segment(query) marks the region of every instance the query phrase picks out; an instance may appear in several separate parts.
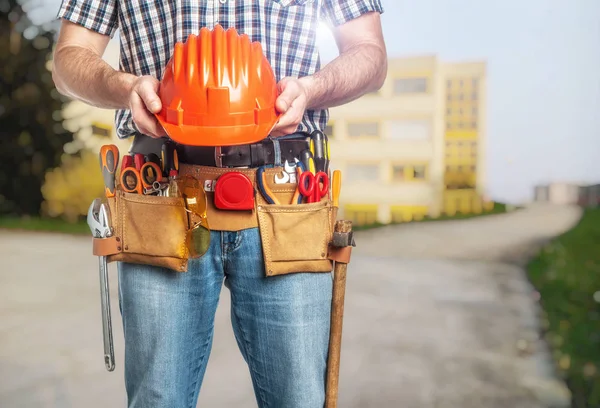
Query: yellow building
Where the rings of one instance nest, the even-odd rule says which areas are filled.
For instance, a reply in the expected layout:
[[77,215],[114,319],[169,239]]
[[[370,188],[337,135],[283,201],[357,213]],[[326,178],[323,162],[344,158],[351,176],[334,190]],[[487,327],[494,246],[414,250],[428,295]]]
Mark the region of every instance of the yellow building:
[[341,215],[357,224],[400,222],[448,214],[478,212],[493,203],[483,204],[481,198],[485,189],[485,136],[486,66],[484,62],[447,63],[439,60],[434,56],[390,59],[387,79],[380,90],[350,103],[330,110],[331,118],[327,132],[330,139],[332,167],[342,170]]

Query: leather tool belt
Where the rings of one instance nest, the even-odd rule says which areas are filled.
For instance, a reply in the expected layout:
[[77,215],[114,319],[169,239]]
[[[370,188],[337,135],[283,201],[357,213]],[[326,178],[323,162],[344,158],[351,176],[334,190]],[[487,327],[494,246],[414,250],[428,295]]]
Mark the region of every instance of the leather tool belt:
[[[213,167],[244,167],[253,168],[265,165],[275,165],[277,160],[275,142],[279,145],[281,155],[279,163],[284,163],[287,159],[290,163],[294,163],[294,158],[298,158],[303,150],[309,149],[308,135],[298,132],[298,138],[278,140],[274,141],[269,139],[254,144],[233,146],[213,147],[176,145],[180,163]],[[160,148],[165,139],[153,139],[140,134],[136,134],[131,148],[131,153],[155,153],[160,155]]]
[[[210,156],[219,150],[211,148],[182,148],[179,171],[180,177],[191,176],[199,181],[201,186],[206,186],[206,182],[217,181],[227,173],[236,172],[248,179],[254,202],[246,211],[230,211],[217,208],[214,202],[214,192],[205,189],[207,202],[206,214],[210,231],[236,231],[257,227],[260,233],[266,277],[299,272],[331,272],[333,258],[328,254],[338,209],[332,205],[331,191],[317,202],[297,203],[294,197],[298,186],[296,182],[275,184],[275,175],[282,172],[283,168],[279,166],[264,168],[263,182],[276,200],[277,204],[269,203],[259,191],[256,166],[267,165],[276,160],[273,141],[267,140],[250,146],[238,146],[225,149],[221,167],[214,166],[216,160]],[[187,211],[185,200],[180,197],[167,197],[124,192],[121,185],[117,185],[115,197],[108,198],[113,236],[107,239],[94,239],[94,254],[107,256],[108,262],[119,261],[159,266],[182,272],[187,271],[189,255],[186,238],[190,229],[199,219]],[[309,145],[303,140],[280,140],[281,161],[290,161]],[[131,151],[137,153],[158,153],[164,140],[147,138],[147,143],[133,144]],[[198,165],[201,161],[214,165]]]

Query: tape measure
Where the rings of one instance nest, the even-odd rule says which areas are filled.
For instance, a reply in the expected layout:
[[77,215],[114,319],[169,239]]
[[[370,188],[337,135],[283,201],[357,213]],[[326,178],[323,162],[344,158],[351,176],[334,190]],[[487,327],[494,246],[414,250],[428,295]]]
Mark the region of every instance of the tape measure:
[[250,180],[247,176],[239,172],[232,171],[221,175],[217,180],[214,189],[214,203],[216,208],[224,210],[252,210],[254,207],[254,189]]

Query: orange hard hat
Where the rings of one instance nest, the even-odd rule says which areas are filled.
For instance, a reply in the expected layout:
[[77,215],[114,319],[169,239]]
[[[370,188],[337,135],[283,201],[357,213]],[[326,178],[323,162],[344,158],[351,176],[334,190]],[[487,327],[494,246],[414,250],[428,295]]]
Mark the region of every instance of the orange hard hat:
[[159,89],[163,109],[156,116],[170,138],[181,144],[200,146],[222,146],[255,143],[268,136],[280,116],[274,105],[278,94],[275,76],[259,42],[251,42],[246,34],[239,35],[233,27],[226,31],[218,24],[212,31],[205,27],[201,29],[199,35],[190,35],[185,42],[176,43],[173,55],[166,68]]

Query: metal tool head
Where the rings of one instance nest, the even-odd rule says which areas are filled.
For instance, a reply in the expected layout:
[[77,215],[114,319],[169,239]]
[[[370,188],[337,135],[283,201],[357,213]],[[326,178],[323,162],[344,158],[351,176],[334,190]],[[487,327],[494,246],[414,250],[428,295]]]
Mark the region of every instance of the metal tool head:
[[284,171],[289,174],[295,174],[296,172],[296,165],[294,164],[290,164],[287,159],[284,164]]
[[110,227],[110,212],[107,205],[103,204],[98,198],[93,201],[88,210],[87,218],[87,222],[92,234],[96,238],[106,238],[112,234]]
[[284,171],[280,174],[276,174],[274,180],[276,184],[282,184],[289,183],[290,181],[290,174]]
[[87,222],[93,236],[97,238],[102,238],[102,231],[103,229],[99,219],[99,215],[101,204],[102,206],[101,200],[97,197],[91,204],[88,210],[87,217]]
[[100,223],[103,227],[103,231],[102,229],[103,234],[102,238],[106,238],[112,236],[111,223],[111,216],[109,207],[105,204],[100,204],[99,219]]
[[275,177],[275,183],[278,184],[292,183],[296,182],[296,165],[291,165],[287,159],[284,164],[284,171],[281,175],[277,174]]

